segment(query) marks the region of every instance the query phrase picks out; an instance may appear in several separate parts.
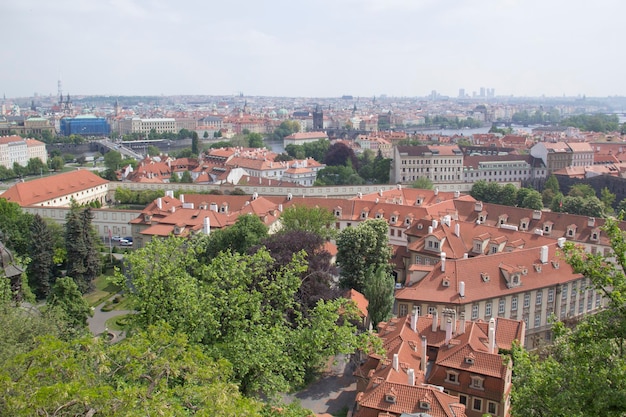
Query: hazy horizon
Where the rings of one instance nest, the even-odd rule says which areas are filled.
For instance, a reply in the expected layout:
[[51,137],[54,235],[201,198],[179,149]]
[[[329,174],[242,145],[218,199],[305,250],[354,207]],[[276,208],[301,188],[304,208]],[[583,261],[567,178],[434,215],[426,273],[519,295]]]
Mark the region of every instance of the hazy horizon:
[[368,97],[386,95],[390,97],[425,97],[435,90],[442,95],[456,98],[461,88],[470,96],[482,88],[495,90],[495,96],[536,97],[605,97],[626,95],[626,87],[622,82],[621,19],[626,11],[626,3],[610,0],[592,2],[497,0],[439,2],[435,0],[321,0],[304,3],[284,0],[212,2],[185,0],[173,3],[160,0],[61,0],[53,2],[38,0],[13,0],[0,4],[0,13],[5,24],[4,65],[0,67],[0,93],[9,98],[56,95],[61,79],[63,94],[109,96],[238,95],[276,97]]

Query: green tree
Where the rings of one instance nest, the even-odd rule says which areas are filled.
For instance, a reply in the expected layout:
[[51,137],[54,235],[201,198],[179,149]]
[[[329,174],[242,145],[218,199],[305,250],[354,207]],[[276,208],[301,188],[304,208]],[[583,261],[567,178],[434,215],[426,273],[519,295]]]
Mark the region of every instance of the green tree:
[[122,156],[120,152],[112,150],[104,154],[104,165],[108,170],[115,171],[119,170],[122,165]]
[[616,195],[610,191],[607,187],[603,187],[601,191],[601,197],[600,199],[604,206],[604,212],[607,213],[612,213],[613,211],[613,203],[614,205],[616,199]]
[[560,191],[560,187],[557,179],[555,175],[551,174],[548,178],[544,186],[544,190],[547,189],[551,190],[554,194],[558,193]]
[[67,275],[73,278],[82,293],[90,292],[93,288],[93,281],[101,272],[101,262],[96,243],[96,239],[91,224],[93,218],[90,208],[78,209],[80,208],[74,208],[66,215],[65,236],[67,255]]
[[626,358],[624,351],[626,336],[624,325],[626,321],[626,278],[623,271],[626,266],[626,242],[624,233],[615,220],[608,219],[602,230],[608,235],[613,253],[607,256],[600,252],[592,255],[571,242],[566,243],[563,251],[566,259],[576,273],[580,273],[591,281],[591,287],[583,289],[590,292],[594,288],[608,303],[606,309],[595,314],[586,316],[572,329],[568,329],[560,322],[554,326],[554,344],[546,348],[541,357],[536,353],[529,353],[518,346],[513,349],[514,364],[512,402],[513,416],[622,416],[626,411]]
[[30,230],[31,237],[29,250],[31,261],[28,265],[27,272],[29,284],[39,299],[45,299],[50,292],[52,275],[54,264],[54,248],[52,232],[47,223],[42,217],[36,214],[33,218]]
[[267,237],[268,229],[266,225],[256,216],[248,213],[247,215],[239,216],[234,225],[224,229],[219,229],[211,232],[210,236],[202,236],[200,239],[203,246],[203,255],[205,260],[210,260],[216,256],[221,252],[228,251],[241,254],[246,253],[248,249],[258,244],[263,239]]
[[431,190],[433,189],[433,182],[427,177],[422,176],[412,183],[411,186],[413,188]]
[[337,263],[340,269],[341,278],[340,283],[343,288],[352,288],[360,292],[364,291],[368,268],[373,267],[377,270],[379,267],[390,268],[391,249],[388,243],[388,226],[385,220],[379,219],[370,219],[361,223],[356,227],[349,227],[344,229],[338,234],[337,243],[338,250],[337,257]]
[[203,352],[199,346],[190,344],[184,334],[173,333],[169,327],[162,324],[137,333],[118,344],[105,344],[92,337],[63,341],[53,337],[40,339],[36,348],[24,355],[17,356],[0,373],[0,386],[4,394],[0,404],[0,414],[15,416],[45,415],[128,416],[162,415],[167,416],[260,416],[261,403],[241,396],[231,381],[232,373],[230,365],[224,360],[215,361]]
[[194,156],[195,156],[199,155],[200,151],[199,146],[199,137],[197,133],[198,132],[193,131],[191,134],[192,138],[192,145],[191,150]]
[[304,205],[296,205],[294,204],[284,210],[280,217],[282,231],[301,230],[311,232],[316,234],[325,239],[331,239],[337,234],[333,226],[336,220],[332,212],[325,208],[319,207],[308,207]]
[[626,214],[626,199],[624,199],[620,201],[617,207],[617,214],[619,215],[623,212],[625,212]]
[[47,167],[40,158],[30,158],[27,164],[26,171],[27,169],[28,174],[33,175],[38,175],[42,174],[44,171],[44,169],[47,173],[48,169]]
[[208,131],[204,131],[203,137],[204,139],[208,139],[209,138],[209,134]]
[[368,312],[374,329],[381,322],[388,320],[391,316],[394,303],[394,296],[395,282],[387,267],[380,266],[376,269],[370,267],[367,274],[364,289],[364,294],[368,302]]
[[262,148],[266,145],[264,145],[263,137],[260,133],[252,132],[254,133],[249,133],[247,136],[248,143],[248,147],[253,148]]
[[54,171],[58,171],[62,170],[65,164],[65,162],[63,158],[59,156],[54,156],[56,157],[51,158],[48,163],[50,169]]
[[487,181],[483,180],[479,180],[473,184],[470,193],[471,196],[478,201],[486,201],[486,193]]
[[56,280],[48,299],[47,305],[52,308],[57,308],[63,312],[62,318],[72,327],[76,329],[85,329],[87,325],[87,318],[92,316],[92,312],[91,308],[80,292],[78,287],[71,277],[61,277]]
[[31,238],[30,231],[31,225],[33,221],[33,215],[23,211],[19,204],[3,199],[0,194],[0,237],[6,246],[16,254],[20,256],[30,256],[29,250]]
[[193,183],[193,180],[189,171],[184,171],[181,176],[180,181],[182,183]]
[[157,156],[161,154],[161,152],[159,148],[153,145],[149,145],[147,148],[146,153],[147,151],[147,155]]
[[583,197],[581,198],[595,197],[596,195],[595,191],[590,185],[586,184],[574,184],[570,189],[567,196],[574,197]]
[[507,184],[501,188],[499,195],[499,199],[498,203],[504,205],[511,206],[515,206],[517,201],[517,188],[512,184]]
[[534,190],[530,190],[526,195],[521,203],[520,207],[527,208],[535,210],[539,210],[543,209],[543,205],[542,196],[538,191]]

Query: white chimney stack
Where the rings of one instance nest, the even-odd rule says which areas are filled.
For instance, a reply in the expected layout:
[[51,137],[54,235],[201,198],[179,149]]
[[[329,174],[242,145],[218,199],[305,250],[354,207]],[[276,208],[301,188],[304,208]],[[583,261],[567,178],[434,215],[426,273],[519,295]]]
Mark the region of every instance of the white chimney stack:
[[437,196],[439,191],[438,187],[437,186],[434,190],[434,195]]
[[283,210],[283,205],[281,204],[279,204],[278,207],[279,212],[282,212]]
[[410,368],[407,370],[408,380],[408,385],[413,386],[415,385],[415,374],[414,369]]
[[588,220],[588,227],[594,227],[595,225],[595,218],[593,217],[589,217]]
[[445,344],[447,345],[450,341],[452,337],[452,319],[448,317],[446,321],[446,329]]
[[434,219],[433,218],[432,223],[433,230],[437,228],[438,226],[438,221]]
[[162,198],[160,197],[158,198],[157,199],[156,204],[159,210],[163,209],[162,208]]
[[393,356],[393,360],[392,365],[394,370],[397,371],[398,371],[399,367],[399,357],[397,353],[396,352]]
[[490,354],[496,353],[495,350],[495,329],[496,331],[495,324],[496,326],[495,318],[491,318],[489,322],[488,334],[489,342],[488,340],[489,346],[488,346]]
[[542,264],[546,264],[548,261],[548,246],[543,246],[541,247],[540,256],[540,260]]
[[557,243],[559,247],[559,248],[563,248],[564,245],[566,241],[566,239],[565,237],[561,237],[557,239]]
[[464,281],[461,281],[459,284],[459,294],[461,298],[464,298],[465,296],[465,285]]
[[203,232],[205,235],[209,235],[210,233],[210,220],[208,216],[205,216],[203,222]]
[[436,309],[433,315],[432,327],[431,328],[432,332],[436,332],[437,331],[438,321],[438,313]]
[[172,190],[166,190],[166,196],[173,198],[174,198],[174,191]]
[[441,271],[444,272],[445,272],[446,257],[446,253],[445,252],[441,252],[440,256],[441,264]]
[[460,237],[460,224],[457,222],[455,225],[455,230],[454,232],[457,237]]
[[418,310],[416,305],[414,308],[413,306],[413,310],[411,318],[411,329],[415,332],[417,333],[417,328],[418,314]]
[[181,202],[182,203],[184,204],[185,202],[185,198],[184,194],[180,194],[179,199]]
[[422,336],[421,340],[422,342],[422,348],[421,367],[421,371],[424,375],[426,374],[427,356],[427,341],[426,336]]
[[428,234],[432,234],[433,232],[433,228],[434,227],[430,226],[428,228]]

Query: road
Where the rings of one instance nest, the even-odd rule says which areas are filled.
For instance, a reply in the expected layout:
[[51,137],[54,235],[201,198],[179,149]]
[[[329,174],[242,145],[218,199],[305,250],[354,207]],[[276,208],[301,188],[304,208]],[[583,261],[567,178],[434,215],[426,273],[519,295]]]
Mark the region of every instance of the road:
[[355,402],[356,394],[356,378],[352,375],[354,368],[344,354],[335,359],[336,361],[319,380],[311,384],[305,389],[293,394],[286,394],[282,396],[285,403],[290,403],[295,400],[299,401],[302,407],[310,410],[318,414],[328,413],[329,414],[335,414],[345,408],[351,409]]
[[[106,321],[111,318],[128,314],[133,312],[129,310],[114,310],[106,312],[100,309],[105,305],[106,301],[94,308],[94,313],[93,317],[88,318],[88,325],[89,329],[94,335],[98,335],[103,333],[107,330],[106,325]],[[123,336],[123,331],[118,331],[110,330],[108,331],[114,335],[114,340],[116,340]],[[118,295],[117,293],[110,298],[111,299]]]

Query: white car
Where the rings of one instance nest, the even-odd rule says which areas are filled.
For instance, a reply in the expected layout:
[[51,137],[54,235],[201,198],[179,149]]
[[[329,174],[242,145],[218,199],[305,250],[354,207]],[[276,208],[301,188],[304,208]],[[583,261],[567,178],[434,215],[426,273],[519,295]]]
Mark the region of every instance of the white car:
[[120,244],[120,245],[125,246],[132,246],[133,244],[133,242],[123,238],[119,240]]
[[112,236],[111,239],[114,242],[118,242],[122,239],[121,236]]

